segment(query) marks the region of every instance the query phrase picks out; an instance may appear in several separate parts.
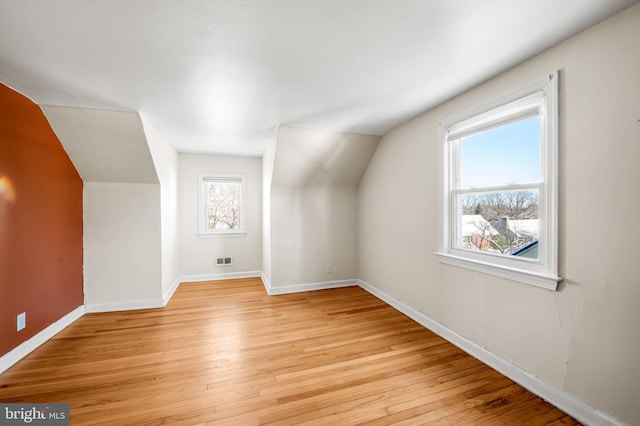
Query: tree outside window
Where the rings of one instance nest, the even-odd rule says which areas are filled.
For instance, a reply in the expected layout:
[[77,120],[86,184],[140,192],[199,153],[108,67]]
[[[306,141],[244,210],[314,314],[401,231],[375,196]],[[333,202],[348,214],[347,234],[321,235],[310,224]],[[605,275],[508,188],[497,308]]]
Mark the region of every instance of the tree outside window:
[[244,234],[244,206],[243,199],[244,177],[240,175],[209,173],[200,173],[199,178],[200,189],[199,214],[199,236],[204,237],[220,235],[225,235]]

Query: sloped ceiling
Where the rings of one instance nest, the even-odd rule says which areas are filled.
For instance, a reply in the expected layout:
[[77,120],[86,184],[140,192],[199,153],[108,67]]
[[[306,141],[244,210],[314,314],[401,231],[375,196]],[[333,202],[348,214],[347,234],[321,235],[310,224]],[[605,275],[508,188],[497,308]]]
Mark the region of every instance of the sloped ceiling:
[[327,131],[281,126],[278,130],[272,181],[272,185],[276,187],[291,187],[302,188],[314,186],[324,186],[357,187],[361,180],[379,141],[379,136]]
[[139,114],[130,112],[44,105],[41,108],[84,182],[121,183],[159,183],[158,178]]
[[0,4],[0,80],[41,104],[138,111],[179,151],[261,156],[275,127],[280,124],[381,135],[402,122],[545,49],[575,33],[634,4],[640,0],[216,0],[121,0],[99,1],[77,0],[3,0]]

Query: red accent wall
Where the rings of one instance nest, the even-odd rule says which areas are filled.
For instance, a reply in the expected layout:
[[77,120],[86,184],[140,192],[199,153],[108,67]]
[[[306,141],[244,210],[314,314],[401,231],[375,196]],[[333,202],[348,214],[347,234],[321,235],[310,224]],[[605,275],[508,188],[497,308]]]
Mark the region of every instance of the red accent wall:
[[[79,306],[83,304],[83,210],[82,200],[83,182],[39,107],[28,99],[0,83],[0,357]],[[26,311],[26,329],[16,332],[16,315]]]

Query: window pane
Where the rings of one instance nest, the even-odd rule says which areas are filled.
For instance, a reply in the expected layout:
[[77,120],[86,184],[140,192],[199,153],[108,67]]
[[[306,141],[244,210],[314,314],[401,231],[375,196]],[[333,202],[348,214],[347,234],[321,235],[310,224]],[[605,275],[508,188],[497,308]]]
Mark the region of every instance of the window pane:
[[461,194],[457,196],[460,229],[457,248],[461,248],[500,254],[517,256],[537,259],[537,245],[539,233],[538,190],[488,192],[468,194]]
[[240,183],[229,183],[209,182],[206,187],[207,195],[207,205],[216,205],[239,206]]
[[209,207],[207,210],[207,226],[208,230],[234,229],[238,228],[238,207]]
[[532,182],[541,180],[540,169],[540,120],[538,116],[509,124],[464,138],[460,141],[461,151],[461,188],[467,188]]

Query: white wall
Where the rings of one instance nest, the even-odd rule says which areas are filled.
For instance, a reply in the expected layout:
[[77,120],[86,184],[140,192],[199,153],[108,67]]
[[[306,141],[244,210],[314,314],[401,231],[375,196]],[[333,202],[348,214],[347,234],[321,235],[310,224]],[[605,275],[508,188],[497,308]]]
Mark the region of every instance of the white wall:
[[[640,309],[636,306],[640,298],[640,266],[635,245],[640,239],[640,228],[633,222],[640,208],[638,189],[640,182],[640,48],[640,6],[636,6],[395,129],[383,138],[362,181],[359,199],[359,277],[470,340],[517,365],[555,387],[561,389],[629,424],[640,424]],[[560,70],[560,272],[565,279],[557,293],[439,263],[434,254],[437,247],[437,122],[499,95],[556,69]],[[389,220],[389,200],[395,200],[394,220]]]
[[[178,210],[179,260],[180,275],[183,277],[220,274],[234,272],[252,272],[261,270],[262,256],[262,159],[257,157],[240,157],[188,154],[179,154],[178,193],[179,206]],[[243,174],[245,178],[246,190],[245,194],[246,210],[246,237],[226,237],[198,238],[198,202],[199,186],[198,175],[203,172]],[[233,266],[214,267],[215,256],[233,256]]]
[[279,126],[277,138],[270,195],[271,259],[271,287],[325,282],[357,278],[357,188],[380,137],[376,136]]
[[345,187],[320,186],[306,188],[274,187],[271,192],[272,240],[272,278],[271,285],[275,287],[287,285],[306,284],[357,278],[357,187]]
[[160,183],[161,203],[161,237],[162,259],[162,293],[166,299],[177,284],[179,273],[178,236],[178,154],[172,146],[166,142],[159,132],[149,123],[145,120],[144,129],[146,137]]
[[158,141],[154,144],[155,164],[140,116],[135,112],[45,105],[41,108],[84,181],[84,251],[84,285],[85,303],[89,309],[110,310],[117,309],[161,306],[163,289],[170,284],[170,277],[176,275],[171,257],[171,232],[164,232],[171,229],[171,195],[176,185],[171,183],[171,174],[175,173],[171,151]]
[[272,280],[272,274],[271,270],[272,258],[271,227],[271,190],[276,150],[277,148],[277,128],[275,128],[272,138],[266,149],[262,159],[262,217],[262,278],[267,281],[266,285],[269,286]]
[[156,184],[90,183],[84,183],[84,269],[85,285],[84,292],[86,305],[109,305],[123,302],[145,304],[161,302],[162,294],[160,283],[162,267],[160,232],[160,187]]

